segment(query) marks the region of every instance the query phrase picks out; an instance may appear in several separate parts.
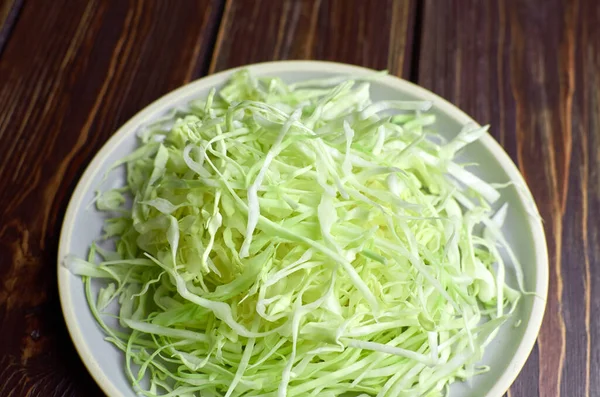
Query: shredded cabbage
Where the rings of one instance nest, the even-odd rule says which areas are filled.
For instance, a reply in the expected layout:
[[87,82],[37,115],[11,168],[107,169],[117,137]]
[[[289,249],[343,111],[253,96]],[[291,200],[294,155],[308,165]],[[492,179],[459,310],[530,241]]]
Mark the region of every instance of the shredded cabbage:
[[[367,396],[437,396],[446,394],[449,385],[487,370],[477,365],[485,348],[515,308],[523,289],[522,273],[517,270],[520,292],[505,283],[506,268],[500,250],[506,250],[518,270],[520,266],[500,231],[508,209],[504,205],[495,214],[490,205],[501,197],[497,189],[454,161],[457,152],[486,133],[487,127],[467,126],[452,141],[446,141],[431,128],[436,118],[426,112],[432,103],[394,100],[371,102],[368,79],[353,81],[345,77],[287,85],[279,78],[257,78],[241,70],[219,92],[215,90],[142,130],[139,149],[114,165],[127,167],[127,186],[98,193],[96,207],[112,216],[106,220],[103,239],[92,245],[88,260],[69,255],[65,264],[84,281],[89,307],[111,343],[125,353],[125,370],[137,393],[148,396],[336,396],[345,394]],[[105,323],[116,304],[118,327]],[[102,286],[96,295],[91,287],[93,278]],[[110,250],[106,240],[116,243]]]

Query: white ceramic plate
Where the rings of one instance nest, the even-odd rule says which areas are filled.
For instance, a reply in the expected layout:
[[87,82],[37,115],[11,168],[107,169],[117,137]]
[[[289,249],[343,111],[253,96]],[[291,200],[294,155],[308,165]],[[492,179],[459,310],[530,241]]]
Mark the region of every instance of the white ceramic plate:
[[[104,339],[104,335],[96,323],[87,305],[81,280],[60,265],[67,254],[85,256],[92,241],[100,236],[103,218],[90,204],[105,172],[111,164],[136,148],[136,131],[140,126],[158,118],[174,107],[183,106],[193,98],[206,96],[210,88],[221,86],[235,70],[229,70],[199,80],[180,88],[161,98],[140,112],[118,130],[93,159],[78,184],[68,206],[60,238],[58,257],[58,273],[60,300],[68,328],[74,343],[86,367],[106,394],[110,396],[136,396],[123,371],[123,355]],[[521,300],[515,317],[523,320],[519,327],[514,327],[514,320],[506,324],[486,351],[483,363],[492,366],[488,373],[475,377],[469,384],[455,383],[451,388],[452,395],[466,397],[499,397],[507,390],[525,363],[534,344],[542,321],[548,284],[548,261],[545,238],[541,221],[527,215],[524,196],[530,196],[529,190],[518,192],[515,188],[502,189],[502,201],[511,204],[504,231],[508,240],[524,267],[526,289],[535,292],[538,297],[528,296]],[[457,134],[462,125],[473,121],[470,117],[443,99],[422,88],[392,76],[387,76],[371,84],[373,100],[384,99],[428,100],[433,102],[433,112],[437,115],[438,131],[449,138]],[[277,76],[288,82],[319,78],[343,74],[359,75],[374,72],[368,69],[337,63],[309,61],[286,61],[259,64],[248,66],[253,74],[259,76]],[[469,145],[464,155],[466,159],[481,164],[475,172],[486,181],[493,182],[513,181],[522,186],[526,186],[517,168],[498,143],[491,136],[487,135],[476,143]],[[115,173],[101,185],[105,188],[118,185],[124,176]]]

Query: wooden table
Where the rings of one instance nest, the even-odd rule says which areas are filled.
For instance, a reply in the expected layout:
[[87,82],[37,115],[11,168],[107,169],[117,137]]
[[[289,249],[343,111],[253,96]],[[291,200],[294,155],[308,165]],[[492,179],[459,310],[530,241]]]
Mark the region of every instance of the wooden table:
[[550,286],[546,314],[539,339],[525,367],[508,394],[513,397],[550,396],[600,396],[600,243],[600,111],[600,2],[595,0],[423,0],[296,0],[190,0],[166,1],[0,0],[0,396],[88,396],[101,394],[79,359],[66,331],[57,296],[56,264],[57,242],[64,212],[76,182],[95,153],[119,126],[150,102],[181,85],[211,73],[239,65],[277,59],[321,59],[351,63],[384,70],[417,83],[450,100],[480,122],[492,124],[492,133],[519,167],[532,190],[544,219],[550,254]]

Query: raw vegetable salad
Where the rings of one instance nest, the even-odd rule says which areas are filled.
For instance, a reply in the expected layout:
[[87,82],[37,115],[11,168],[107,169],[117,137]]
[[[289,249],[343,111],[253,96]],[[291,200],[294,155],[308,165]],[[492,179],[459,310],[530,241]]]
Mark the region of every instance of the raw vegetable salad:
[[[450,384],[488,370],[478,364],[487,345],[514,310],[523,289],[520,268],[500,230],[507,212],[496,188],[477,177],[454,159],[460,150],[486,133],[487,128],[468,125],[450,142],[437,135],[428,102],[396,100],[371,101],[369,80],[345,77],[288,84],[277,78],[254,77],[247,71],[239,71],[221,88],[139,131],[139,148],[114,165],[126,168],[127,186],[98,193],[96,207],[107,214],[103,239],[92,245],[87,260],[69,255],[65,265],[83,278],[90,309],[111,343],[124,352],[124,369],[137,393],[148,396],[445,396]],[[515,290],[505,283],[505,264],[500,250],[507,252],[520,285]],[[107,319],[116,315],[118,326],[109,326]],[[93,293],[92,282],[101,285],[100,293]]]

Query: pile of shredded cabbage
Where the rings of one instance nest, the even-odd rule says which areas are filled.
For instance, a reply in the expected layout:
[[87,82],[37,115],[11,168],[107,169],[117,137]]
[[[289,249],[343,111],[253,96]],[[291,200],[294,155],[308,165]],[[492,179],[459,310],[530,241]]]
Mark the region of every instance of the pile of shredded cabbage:
[[[495,186],[485,182],[453,160],[457,152],[486,133],[486,127],[466,126],[453,140],[445,141],[434,129],[428,102],[395,100],[371,101],[368,80],[340,78],[288,84],[277,78],[257,78],[241,70],[223,87],[154,123],[141,131],[139,148],[115,165],[126,167],[127,186],[99,193],[96,208],[108,212],[103,239],[116,242],[112,251],[103,241],[93,244],[87,261],[70,255],[65,264],[83,278],[90,308],[111,342],[125,353],[125,370],[137,392],[144,395],[193,396],[433,396],[446,395],[450,384],[488,370],[477,365],[487,344],[513,311],[521,292],[506,285],[502,251],[518,264],[500,230],[507,212],[506,206],[491,210],[500,196]],[[109,327],[110,305],[118,307],[118,325]],[[97,295],[91,285],[92,278],[102,286]],[[516,274],[522,292],[522,275],[517,265]]]

